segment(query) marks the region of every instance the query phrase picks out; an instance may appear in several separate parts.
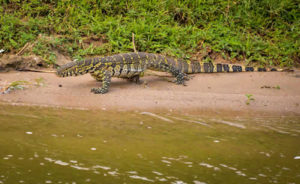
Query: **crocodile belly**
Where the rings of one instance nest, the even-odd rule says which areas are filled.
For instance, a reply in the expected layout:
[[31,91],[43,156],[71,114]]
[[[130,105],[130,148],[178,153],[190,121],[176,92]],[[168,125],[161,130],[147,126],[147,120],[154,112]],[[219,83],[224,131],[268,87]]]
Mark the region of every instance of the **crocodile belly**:
[[136,75],[140,75],[140,73],[144,72],[145,68],[146,67],[142,67],[142,65],[128,64],[123,66],[118,70],[119,71],[114,72],[114,77],[129,77],[129,78],[134,76]]

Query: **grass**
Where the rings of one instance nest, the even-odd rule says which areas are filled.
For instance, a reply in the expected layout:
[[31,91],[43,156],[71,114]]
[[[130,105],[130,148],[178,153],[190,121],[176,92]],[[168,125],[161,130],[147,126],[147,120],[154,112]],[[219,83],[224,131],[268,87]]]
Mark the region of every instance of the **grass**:
[[31,84],[27,81],[22,80],[18,81],[15,81],[11,83],[10,82],[9,88],[13,88],[20,89],[18,88],[23,89],[24,88],[23,85],[26,85]]
[[[27,43],[32,43],[32,48],[26,50],[25,54],[32,54],[39,55],[49,64],[56,62],[56,52],[68,55],[73,59],[80,59],[84,57],[133,51],[131,40],[133,32],[135,36],[135,44],[138,51],[157,53],[188,59],[199,53],[207,60],[214,54],[221,55],[224,59],[260,65],[271,65],[284,67],[289,66],[296,66],[300,61],[299,44],[300,28],[300,8],[298,2],[291,0],[243,0],[239,1],[217,0],[190,0],[182,1],[168,0],[160,1],[156,0],[124,1],[109,0],[97,1],[86,0],[80,1],[60,1],[34,0],[26,2],[18,0],[0,0],[0,49],[4,49],[6,53],[16,53]],[[95,37],[97,41],[92,41]]]
[[45,80],[43,77],[38,78],[34,79],[35,82],[34,83],[24,80],[13,81],[13,82],[7,84],[7,82],[4,82],[4,85],[1,87],[0,85],[0,94],[4,94],[14,90],[22,90],[27,88],[31,86],[31,85],[35,85],[37,87],[42,87],[46,85]]
[[18,80],[20,81],[14,81],[8,84],[6,84],[6,81],[3,86],[0,86],[0,95],[3,94],[9,93],[10,91],[17,90],[22,90],[28,87],[29,84],[30,86],[30,82],[28,81],[22,80]]
[[246,105],[250,105],[250,102],[256,100],[254,99],[252,94],[245,94],[245,95],[247,98],[246,103],[245,101]]
[[42,77],[38,78],[36,78],[35,81],[35,86],[39,87],[47,85],[45,83],[45,79]]

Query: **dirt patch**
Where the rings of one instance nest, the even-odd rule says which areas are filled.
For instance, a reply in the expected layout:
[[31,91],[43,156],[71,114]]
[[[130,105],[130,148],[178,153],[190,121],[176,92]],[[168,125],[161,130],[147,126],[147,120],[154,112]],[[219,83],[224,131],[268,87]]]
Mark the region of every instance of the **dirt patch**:
[[82,41],[83,39],[82,47],[85,49],[91,46],[92,44],[95,47],[99,47],[103,45],[104,43],[108,43],[107,38],[106,40],[105,36],[94,36],[96,35],[88,37],[83,37]]
[[[170,111],[192,111],[197,112],[211,110],[215,113],[219,113],[222,111],[234,111],[242,113],[249,112],[257,112],[281,114],[300,114],[300,78],[297,78],[299,72],[290,73],[282,72],[227,73],[196,74],[192,76],[191,80],[187,82],[187,86],[175,85],[174,83],[168,82],[174,79],[167,74],[154,72],[148,73],[141,79],[146,82],[140,86],[126,80],[115,78],[113,79],[109,93],[102,95],[97,95],[90,92],[91,88],[100,86],[102,84],[96,81],[89,75],[85,75],[76,77],[60,78],[54,74],[30,72],[10,72],[8,73],[0,73],[0,83],[22,80],[34,82],[38,79],[44,79],[45,85],[41,86],[32,85],[29,89],[12,91],[8,94],[0,95],[0,99],[3,103],[66,107],[90,109],[147,110],[155,110],[164,109]],[[271,86],[267,89],[263,86]]]
[[60,66],[66,64],[71,61],[73,60],[69,57],[65,55],[60,53],[61,52],[55,51],[54,52],[56,56],[56,65]]
[[[217,63],[228,63],[230,64],[238,62],[236,59],[230,59],[232,60],[227,59],[223,59],[225,58],[219,53],[212,51],[211,48],[207,47],[205,48],[207,49],[202,49],[193,54],[192,53],[191,59],[195,61],[201,61]],[[226,57],[229,58],[229,56]]]
[[33,68],[38,68],[45,67],[45,64],[41,58],[37,56],[27,56],[9,55],[4,55],[4,56],[0,58],[0,71],[8,71],[13,69],[18,70],[23,70]]

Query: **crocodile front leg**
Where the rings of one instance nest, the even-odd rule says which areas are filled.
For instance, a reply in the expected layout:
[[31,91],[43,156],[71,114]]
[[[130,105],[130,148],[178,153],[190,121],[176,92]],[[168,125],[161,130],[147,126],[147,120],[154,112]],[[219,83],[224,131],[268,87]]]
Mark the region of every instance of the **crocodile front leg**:
[[112,76],[110,71],[105,71],[101,74],[98,75],[103,77],[102,78],[101,80],[102,82],[102,87],[98,88],[92,88],[91,91],[92,92],[96,94],[103,94],[108,92],[110,86],[111,80],[111,78]]

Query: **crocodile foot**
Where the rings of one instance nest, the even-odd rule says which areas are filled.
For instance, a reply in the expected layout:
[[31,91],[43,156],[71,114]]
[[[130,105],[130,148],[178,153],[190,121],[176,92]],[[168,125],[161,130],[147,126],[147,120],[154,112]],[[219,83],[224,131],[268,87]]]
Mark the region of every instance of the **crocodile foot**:
[[186,80],[185,77],[187,75],[183,73],[179,73],[176,77],[175,83],[179,85],[181,84],[185,86],[186,86],[185,81]]
[[92,92],[95,94],[104,94],[108,92],[108,89],[102,88],[92,88],[91,91]]

